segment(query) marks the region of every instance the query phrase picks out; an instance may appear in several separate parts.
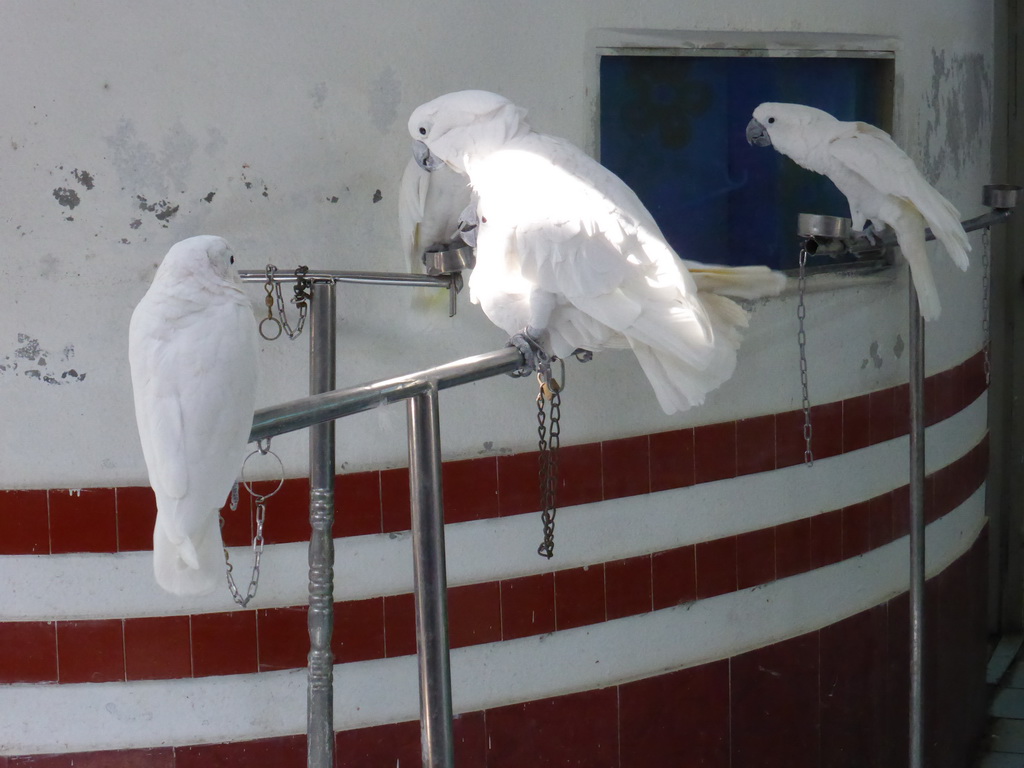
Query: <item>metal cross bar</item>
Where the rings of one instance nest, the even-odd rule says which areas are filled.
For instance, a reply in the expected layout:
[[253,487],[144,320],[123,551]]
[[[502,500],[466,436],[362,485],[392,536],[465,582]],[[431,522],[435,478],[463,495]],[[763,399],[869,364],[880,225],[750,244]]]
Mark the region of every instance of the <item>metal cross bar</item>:
[[382,405],[408,399],[410,486],[415,578],[414,588],[421,708],[421,746],[425,768],[453,768],[454,754],[447,606],[438,391],[520,369],[525,364],[522,353],[513,346],[406,375],[332,391],[335,384],[335,283],[314,278],[310,330],[310,396],[255,412],[250,442],[310,427],[310,518],[312,531],[309,548],[309,650],[307,721],[307,764],[309,768],[332,768],[334,764],[333,668],[331,637],[333,629],[333,544],[335,448],[333,420]]
[[[320,270],[303,273],[302,278],[315,282],[355,283],[398,286],[416,286],[448,288],[454,279],[452,275],[435,276],[412,273],[393,273],[366,271],[343,271]],[[264,282],[268,279],[265,270],[240,270],[238,274],[243,282]],[[270,278],[277,282],[296,282],[300,277],[290,271],[277,271]]]
[[525,364],[522,354],[515,347],[507,347],[500,350],[470,357],[411,374],[314,395],[256,411],[249,440],[254,441],[297,430],[410,398],[425,391],[433,385],[442,390],[505,373],[516,371]]
[[[881,233],[875,233],[873,242],[860,232],[838,237],[832,237],[819,233],[806,237],[805,245],[809,253],[827,253],[833,257],[837,257],[847,253],[860,257],[870,254],[879,254],[898,245],[895,234],[890,228]],[[964,232],[980,230],[1005,221],[1013,214],[1013,208],[997,208],[989,212],[961,222]],[[838,222],[849,221],[837,217],[825,216],[814,216],[810,219],[819,226],[837,226]],[[931,241],[936,239],[930,228],[925,229],[926,240]]]

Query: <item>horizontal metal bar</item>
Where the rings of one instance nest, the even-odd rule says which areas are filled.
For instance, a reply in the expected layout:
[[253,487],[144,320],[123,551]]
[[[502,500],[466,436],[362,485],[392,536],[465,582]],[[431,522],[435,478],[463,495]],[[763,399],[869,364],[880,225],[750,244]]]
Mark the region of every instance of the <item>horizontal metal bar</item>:
[[308,397],[259,410],[255,414],[249,442],[257,441],[403,400],[422,393],[432,386],[440,390],[449,388],[517,370],[525,365],[522,353],[514,347],[507,347],[500,350],[466,358],[422,371],[386,380],[368,383]]
[[[874,251],[880,251],[888,247],[893,247],[897,245],[895,233],[891,229],[887,229],[884,233],[876,236],[880,242],[872,243],[860,236],[847,247],[847,251],[852,254],[862,254]],[[993,209],[992,211],[964,221],[961,224],[965,232],[969,232],[984,228],[1007,220],[1012,214],[1014,209]],[[925,230],[926,240],[936,240],[930,228]]]
[[[302,277],[313,282],[358,283],[380,285],[398,285],[448,288],[453,278],[449,276],[434,276],[423,274],[362,271],[341,271],[319,270],[306,272]],[[239,276],[243,282],[263,283],[267,280],[266,270],[239,270]],[[272,275],[272,281],[286,283],[299,280],[292,270],[279,270]]]

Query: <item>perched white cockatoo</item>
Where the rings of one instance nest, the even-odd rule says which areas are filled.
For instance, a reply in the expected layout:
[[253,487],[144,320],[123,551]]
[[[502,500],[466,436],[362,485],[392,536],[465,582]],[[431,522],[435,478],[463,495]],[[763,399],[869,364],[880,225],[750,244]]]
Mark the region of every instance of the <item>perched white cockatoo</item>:
[[[525,120],[526,111],[499,95],[482,91],[464,91],[444,95],[415,109],[408,123],[419,165],[430,172],[445,166],[468,177],[477,201],[478,228],[475,267],[469,279],[472,300],[522,348],[524,342],[550,356],[564,357],[578,350],[631,347],[667,414],[701,404],[706,394],[731,377],[747,313],[724,294],[699,292],[695,280],[662,236],[650,213],[625,183],[568,141],[534,132]],[[749,275],[760,283],[758,296],[779,292],[784,279],[755,267]],[[718,283],[744,283],[718,271]]]
[[757,106],[746,131],[748,142],[758,146],[771,146],[803,167],[828,177],[848,199],[854,229],[862,230],[868,219],[877,232],[891,225],[902,252],[910,267],[922,317],[932,321],[940,315],[940,303],[925,246],[925,226],[929,227],[958,267],[967,270],[970,245],[955,207],[927,182],[911,160],[883,130],[862,122],[844,122],[821,110],[803,105],[771,102]]
[[161,588],[180,596],[210,592],[223,577],[225,567],[219,513],[241,469],[254,412],[259,347],[253,310],[233,267],[234,257],[227,241],[215,236],[196,236],[177,243],[166,254],[149,289],[132,314],[129,332],[129,358],[138,428],[149,478],[158,505],[154,537],[154,574]]
[[[468,178],[445,166],[432,173],[423,169],[414,158],[410,158],[401,178],[398,207],[398,222],[402,245],[411,273],[424,273],[423,252],[428,249],[447,250],[457,238],[470,245],[475,244],[475,205],[471,203],[471,191]],[[417,310],[447,314],[449,305],[448,292],[433,288],[417,288],[413,293],[413,307]]]

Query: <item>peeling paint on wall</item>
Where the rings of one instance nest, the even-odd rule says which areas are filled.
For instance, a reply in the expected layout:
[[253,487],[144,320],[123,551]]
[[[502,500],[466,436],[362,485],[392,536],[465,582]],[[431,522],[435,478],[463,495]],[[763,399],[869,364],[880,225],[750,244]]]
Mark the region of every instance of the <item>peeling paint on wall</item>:
[[992,96],[992,82],[984,55],[980,53],[964,54],[950,54],[932,49],[933,67],[931,89],[926,100],[930,113],[925,132],[923,166],[924,173],[933,183],[945,171],[950,170],[959,174],[978,157],[990,132]]
[[[64,185],[53,189],[52,195],[59,205],[73,211],[82,201],[77,191],[70,186],[71,182],[69,177],[65,176]],[[93,190],[95,183],[94,177],[87,171],[76,168],[71,172],[71,177],[82,187],[86,190]],[[66,216],[65,221],[74,221],[73,216]],[[64,172],[64,166],[60,165],[57,169]]]
[[243,169],[240,177],[246,189],[249,190],[262,187],[261,196],[265,198],[269,198],[269,186],[261,179],[255,178],[251,179],[246,175],[246,170],[251,168],[249,164],[243,164]]
[[53,190],[52,194],[59,204],[72,210],[80,204],[80,198],[75,190],[65,187],[59,187]]
[[[166,200],[161,200],[152,204],[142,195],[137,195],[138,205],[139,209],[147,212],[154,213],[155,218],[163,223],[166,228],[166,222],[176,214],[181,206],[172,204]],[[131,226],[135,228],[134,221]]]
[[84,188],[91,191],[94,187],[94,177],[87,171],[76,169],[71,172],[74,177]]
[[905,350],[905,344],[901,334],[898,334],[893,348],[893,352],[896,358],[899,359],[903,356],[902,355]]
[[[39,381],[51,385],[61,385],[85,380],[86,375],[71,367],[51,366],[50,360],[57,357],[42,347],[38,339],[24,333],[17,333],[17,342],[18,346],[0,360],[0,375],[18,376]],[[62,350],[56,363],[69,363],[76,353],[73,344],[66,344]]]
[[861,366],[862,369],[866,369],[869,364],[874,366],[877,369],[881,369],[884,362],[883,358],[879,352],[880,348],[879,342],[875,341],[871,343],[869,350],[869,357],[864,359]]

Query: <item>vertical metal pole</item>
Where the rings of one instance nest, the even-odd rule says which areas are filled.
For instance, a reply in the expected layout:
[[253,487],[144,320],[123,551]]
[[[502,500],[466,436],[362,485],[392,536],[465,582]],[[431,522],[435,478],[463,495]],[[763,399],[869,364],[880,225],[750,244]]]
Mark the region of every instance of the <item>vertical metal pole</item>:
[[[334,768],[333,663],[331,644],[333,629],[333,579],[334,545],[333,538],[335,466],[335,426],[332,420],[309,427],[310,463],[310,513],[308,630],[309,634],[307,720],[307,768]],[[310,314],[310,395],[334,390],[336,376],[335,287],[333,282],[316,282],[313,286]]]
[[420,688],[422,765],[426,768],[452,768],[454,763],[446,572],[438,399],[437,386],[432,387],[408,400],[410,479],[414,564],[416,626]]
[[909,344],[910,350],[909,399],[911,424],[910,429],[910,576],[910,681],[909,768],[923,768],[923,667],[925,567],[924,483],[925,479],[924,388],[925,333],[919,308],[917,294],[911,278],[909,292]]

